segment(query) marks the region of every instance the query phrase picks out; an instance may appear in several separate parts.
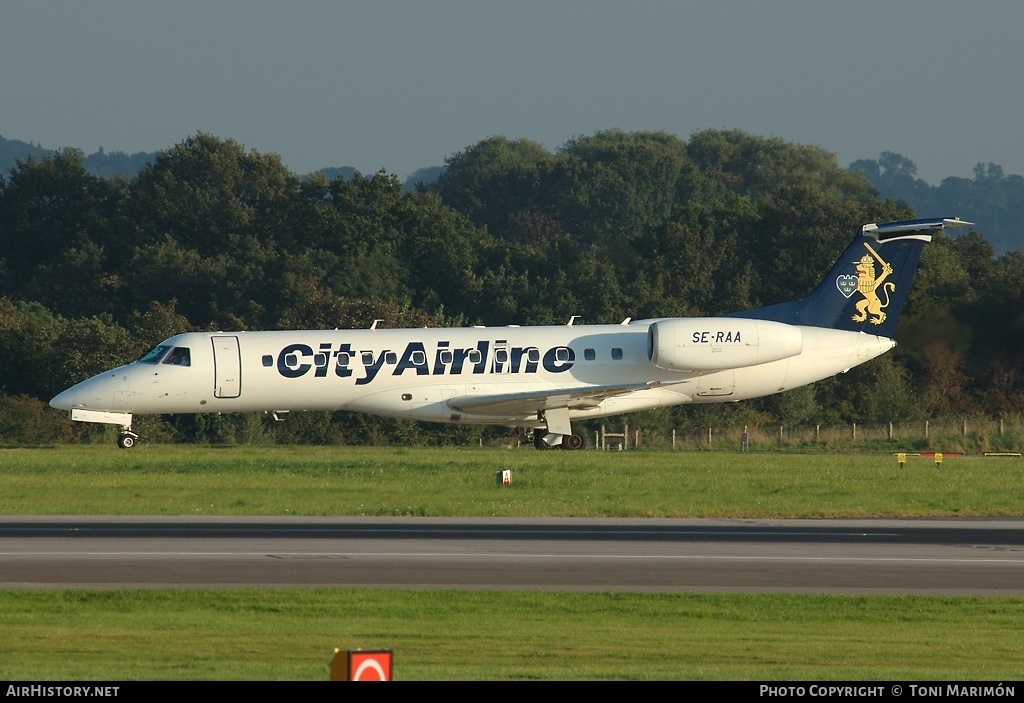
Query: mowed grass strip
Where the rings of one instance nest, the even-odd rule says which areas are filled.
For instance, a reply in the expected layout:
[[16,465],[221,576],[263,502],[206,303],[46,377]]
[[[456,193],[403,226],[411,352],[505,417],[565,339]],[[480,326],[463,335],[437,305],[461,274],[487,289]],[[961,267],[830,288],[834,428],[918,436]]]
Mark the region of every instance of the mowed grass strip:
[[296,590],[0,591],[0,678],[11,681],[76,680],[326,680],[333,649],[384,648],[393,650],[396,680],[967,680],[1018,681],[1024,678],[1024,599],[1005,598],[865,597],[790,595],[577,593],[458,591]]
[[[10,515],[215,515],[551,517],[693,517],[762,518],[1019,516],[1024,505],[1023,461],[1018,458],[947,457],[939,467],[929,458],[909,458],[902,470],[891,454],[795,454],[712,452],[572,452],[485,448],[395,448],[141,445],[128,451],[96,446],[0,450],[0,513]],[[496,473],[511,471],[511,486],[497,485]]]
[[[654,594],[384,590],[142,590],[96,591],[0,591],[0,676],[8,680],[325,680],[333,648],[389,648],[395,652],[395,677],[409,680],[1020,680],[1024,671],[1024,598],[861,597],[763,594]],[[141,445],[130,452],[95,446],[0,450],[0,512],[9,515],[324,515],[733,517],[977,516],[1021,514],[1020,460],[947,458],[939,469],[930,459],[911,458],[903,471],[889,455],[796,455],[669,452],[537,452],[533,450],[310,447],[201,447]],[[495,472],[511,470],[512,486],[497,486]]]

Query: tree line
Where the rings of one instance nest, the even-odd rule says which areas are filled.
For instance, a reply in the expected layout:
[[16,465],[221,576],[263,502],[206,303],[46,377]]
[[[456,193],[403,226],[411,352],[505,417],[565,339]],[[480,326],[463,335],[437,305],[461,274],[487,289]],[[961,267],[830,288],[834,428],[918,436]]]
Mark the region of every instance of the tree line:
[[[664,133],[609,130],[573,139],[552,152],[529,140],[492,136],[450,157],[437,181],[409,190],[389,173],[298,176],[275,155],[249,151],[234,141],[199,133],[160,153],[133,177],[102,178],[89,174],[80,154],[71,150],[19,161],[0,182],[0,403],[0,441],[24,441],[25,426],[38,426],[40,435],[81,440],[96,428],[74,427],[42,406],[46,398],[86,377],[136,357],[154,344],[180,331],[365,327],[378,318],[382,326],[562,324],[575,314],[588,324],[652,317],[719,314],[802,296],[815,286],[861,224],[914,217],[906,203],[882,199],[862,170],[840,168],[830,151],[731,130],[700,130],[685,140]],[[734,405],[653,410],[634,421],[665,426],[703,421],[722,424],[878,422],[962,414],[1007,414],[1023,410],[1020,346],[1024,339],[1024,253],[997,255],[979,231],[952,238],[940,236],[926,250],[900,326],[896,352],[840,377],[773,397]],[[338,413],[307,413],[280,426],[258,418],[163,418],[147,435],[179,440],[362,442],[461,442],[495,430],[436,426]],[[959,215],[954,212],[921,212],[921,216]]]

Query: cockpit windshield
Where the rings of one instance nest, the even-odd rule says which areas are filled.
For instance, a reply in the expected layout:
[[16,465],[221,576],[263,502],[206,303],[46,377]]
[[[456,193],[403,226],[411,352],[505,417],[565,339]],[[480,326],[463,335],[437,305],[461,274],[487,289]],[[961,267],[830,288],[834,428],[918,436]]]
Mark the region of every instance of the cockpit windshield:
[[154,348],[136,360],[140,363],[157,364],[172,347],[168,345],[162,345]]

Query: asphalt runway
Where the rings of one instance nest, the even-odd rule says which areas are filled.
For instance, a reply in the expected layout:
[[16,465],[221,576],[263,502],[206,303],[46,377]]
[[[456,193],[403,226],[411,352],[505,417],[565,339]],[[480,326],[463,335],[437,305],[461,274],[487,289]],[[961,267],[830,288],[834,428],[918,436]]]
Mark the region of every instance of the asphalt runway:
[[687,591],[1024,596],[1024,519],[874,520],[718,520],[610,519],[103,517],[0,517],[0,589],[108,588],[345,587],[667,592]]

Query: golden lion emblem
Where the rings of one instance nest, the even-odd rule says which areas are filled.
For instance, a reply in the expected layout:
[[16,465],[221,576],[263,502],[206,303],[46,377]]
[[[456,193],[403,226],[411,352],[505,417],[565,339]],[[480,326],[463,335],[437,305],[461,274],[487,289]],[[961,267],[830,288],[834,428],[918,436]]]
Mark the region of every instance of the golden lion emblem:
[[[870,254],[863,256],[856,265],[857,281],[857,291],[864,297],[854,305],[858,313],[852,316],[852,320],[856,322],[863,322],[871,315],[870,320],[871,324],[880,325],[885,321],[886,317],[884,310],[890,303],[890,294],[896,287],[894,283],[883,281],[894,272],[892,266],[883,260],[866,242],[865,246]],[[876,279],[875,264],[876,259],[882,267],[882,273]],[[877,292],[880,285],[885,295],[885,303],[883,304]]]

